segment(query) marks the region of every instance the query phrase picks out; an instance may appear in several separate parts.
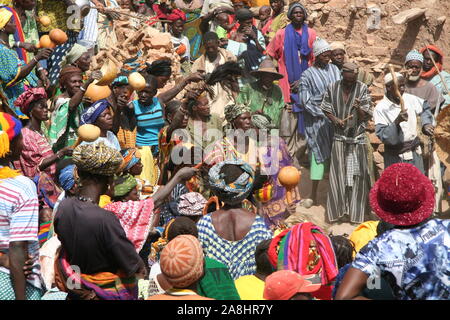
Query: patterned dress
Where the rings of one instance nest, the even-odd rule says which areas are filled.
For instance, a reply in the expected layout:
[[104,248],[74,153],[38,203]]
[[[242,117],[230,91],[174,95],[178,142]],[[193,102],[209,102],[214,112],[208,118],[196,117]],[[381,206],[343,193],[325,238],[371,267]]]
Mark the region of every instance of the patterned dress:
[[25,91],[27,86],[36,88],[38,79],[33,71],[28,74],[23,80],[13,83],[17,78],[24,63],[18,57],[16,51],[7,47],[3,44],[0,44],[0,79],[2,88],[8,100],[10,108],[20,117],[25,117],[18,107],[14,107],[14,101]]
[[238,241],[231,241],[221,238],[215,231],[210,213],[202,218],[197,224],[199,234],[199,238],[206,256],[216,260],[228,266],[231,275],[234,280],[245,275],[253,275],[256,271],[256,264],[254,254],[257,245],[262,241],[272,238],[272,233],[266,227],[263,218],[256,216],[255,220],[249,231],[244,238]]
[[51,121],[51,125],[49,129],[49,138],[52,145],[52,149],[56,152],[64,147],[69,146],[74,144],[77,138],[77,130],[79,126],[79,122],[80,116],[83,111],[83,106],[81,103],[74,112],[70,112],[69,106],[70,98],[65,98],[61,97],[56,100],[54,110],[52,114]]
[[450,251],[450,220],[433,219],[417,227],[408,229],[392,229],[371,241],[358,253],[351,267],[361,270],[368,276],[370,281],[376,280],[380,275],[388,282],[393,291],[395,298],[399,300],[450,300],[450,265],[449,261]]

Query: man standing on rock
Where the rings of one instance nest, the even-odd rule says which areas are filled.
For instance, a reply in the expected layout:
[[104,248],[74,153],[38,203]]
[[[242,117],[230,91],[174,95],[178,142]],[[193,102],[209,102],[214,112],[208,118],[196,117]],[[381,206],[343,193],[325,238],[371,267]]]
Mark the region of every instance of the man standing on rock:
[[341,79],[341,74],[338,68],[334,64],[330,64],[331,48],[327,41],[323,39],[317,38],[313,46],[313,53],[315,57],[315,64],[304,72],[300,81],[299,90],[300,104],[304,109],[304,123],[308,147],[310,151],[310,171],[312,183],[311,195],[303,203],[304,207],[309,207],[317,202],[317,192],[319,181],[323,179],[325,170],[329,163],[333,138],[333,128],[330,121],[325,115],[320,107],[325,93],[329,85]]
[[392,76],[389,72],[385,77],[384,81],[386,86],[385,95],[381,101],[376,106],[374,113],[374,120],[376,128],[376,135],[385,144],[384,161],[385,169],[395,163],[403,162],[412,164],[424,173],[424,168],[421,148],[419,139],[417,135],[417,116],[420,116],[422,126],[422,130],[427,136],[432,136],[434,131],[433,122],[433,116],[430,111],[428,103],[424,100],[418,97],[405,92],[405,80],[400,73],[395,73],[399,84],[399,90],[404,102],[405,111],[401,113],[400,99],[396,94]]
[[330,85],[327,90],[321,105],[321,109],[334,125],[334,139],[331,154],[328,197],[327,198],[327,215],[330,222],[334,222],[348,215],[352,223],[363,223],[370,213],[370,209],[368,201],[368,196],[370,189],[370,181],[368,163],[368,142],[366,132],[367,122],[371,117],[371,98],[366,85],[357,80],[359,69],[355,63],[349,62],[343,64],[342,71],[342,79]]

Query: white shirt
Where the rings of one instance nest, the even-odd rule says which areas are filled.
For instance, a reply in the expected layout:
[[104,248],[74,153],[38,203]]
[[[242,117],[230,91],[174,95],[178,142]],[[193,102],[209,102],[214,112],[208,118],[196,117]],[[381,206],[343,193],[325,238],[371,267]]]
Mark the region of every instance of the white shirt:
[[[414,140],[417,136],[417,118],[423,111],[424,100],[416,96],[404,92],[403,97],[405,108],[408,114],[408,121],[400,122],[400,127],[402,130],[404,138],[404,142],[408,142]],[[400,105],[394,103],[385,96],[376,106],[373,115],[375,125],[392,125],[400,113],[401,109]]]

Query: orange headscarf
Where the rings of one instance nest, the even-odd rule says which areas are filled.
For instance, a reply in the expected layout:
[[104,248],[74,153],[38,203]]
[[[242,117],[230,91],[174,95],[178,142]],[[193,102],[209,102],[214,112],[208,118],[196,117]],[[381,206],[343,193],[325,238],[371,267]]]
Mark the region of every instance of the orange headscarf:
[[[435,61],[439,71],[442,71],[443,67],[443,57],[444,55],[442,50],[441,50],[437,47],[433,45],[428,45],[420,50],[420,51],[423,55],[426,50],[427,52],[427,48],[431,51],[435,52],[439,55],[438,59]],[[421,75],[423,79],[429,80],[438,74],[438,70],[435,69],[437,68],[433,66],[429,71],[423,71]]]

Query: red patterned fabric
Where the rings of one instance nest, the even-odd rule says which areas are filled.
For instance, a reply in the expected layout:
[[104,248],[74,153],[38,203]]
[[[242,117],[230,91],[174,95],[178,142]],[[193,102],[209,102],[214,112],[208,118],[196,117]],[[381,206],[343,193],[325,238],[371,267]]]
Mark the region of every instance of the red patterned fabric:
[[[24,148],[19,160],[14,163],[15,167],[21,171],[26,177],[33,178],[40,173],[39,166],[43,160],[54,155],[50,145],[46,138],[35,131],[28,128],[29,127],[24,127],[22,130]],[[48,174],[51,179],[55,180],[56,165],[54,164],[45,169],[44,172]]]
[[116,214],[125,232],[128,239],[132,242],[135,247],[137,252],[141,250],[151,229],[156,223],[156,216],[153,211],[154,207],[153,199],[148,198],[147,199],[139,201],[116,202],[110,203],[103,208],[106,210],[111,211]]

